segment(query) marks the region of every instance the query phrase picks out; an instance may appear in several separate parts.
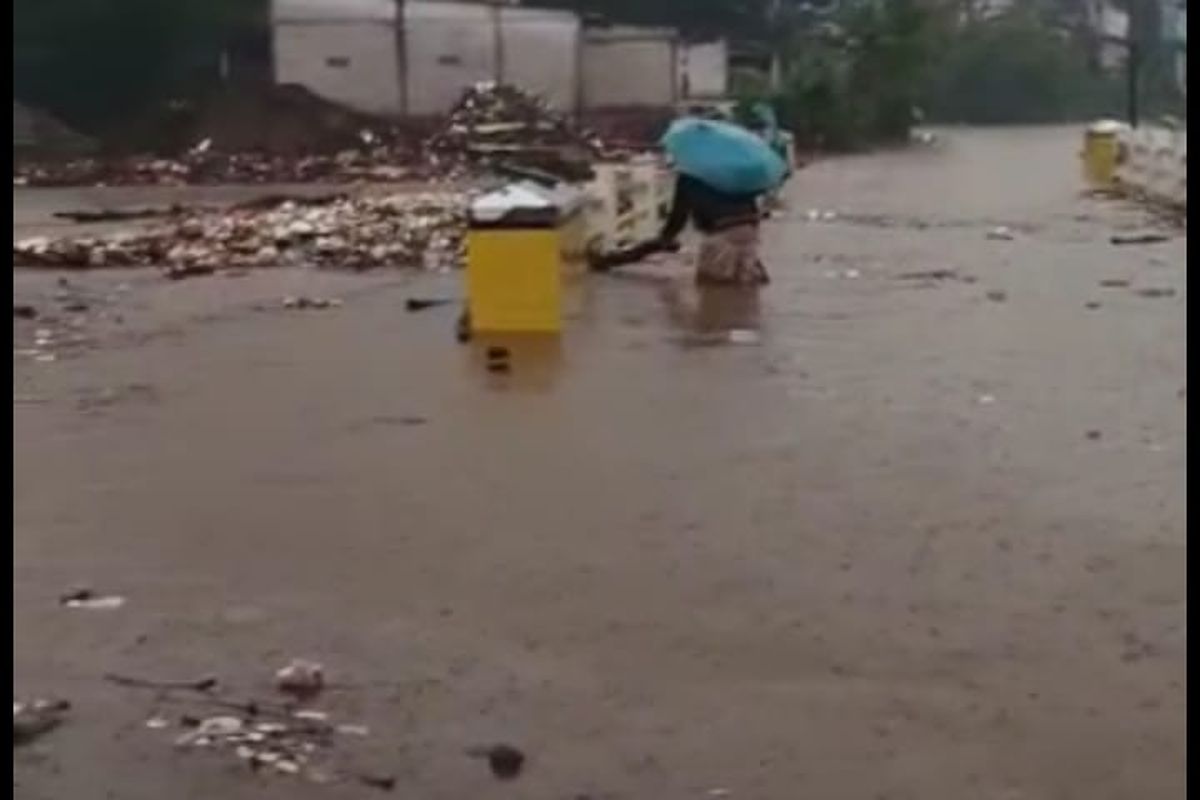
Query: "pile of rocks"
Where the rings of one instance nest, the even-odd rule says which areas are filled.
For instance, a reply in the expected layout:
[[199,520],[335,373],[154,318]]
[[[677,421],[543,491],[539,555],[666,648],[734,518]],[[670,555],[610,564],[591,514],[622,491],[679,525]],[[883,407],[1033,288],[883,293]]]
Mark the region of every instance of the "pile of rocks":
[[255,204],[221,211],[202,211],[185,215],[162,226],[98,237],[35,237],[13,243],[14,265],[83,268],[122,266],[161,266],[178,273],[190,271],[210,272],[216,269],[290,265],[363,269],[386,266],[439,268],[456,266],[461,261],[465,226],[465,195],[453,192],[437,193],[401,193],[376,196],[336,196],[312,199],[281,199],[270,205]]

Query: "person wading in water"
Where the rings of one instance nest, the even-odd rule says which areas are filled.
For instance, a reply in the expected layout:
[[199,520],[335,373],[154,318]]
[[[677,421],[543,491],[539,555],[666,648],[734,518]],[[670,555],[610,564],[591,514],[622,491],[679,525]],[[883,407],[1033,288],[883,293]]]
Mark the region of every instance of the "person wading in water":
[[695,282],[702,286],[760,286],[769,283],[769,276],[759,257],[759,225],[761,217],[757,195],[734,195],[721,192],[691,176],[681,174],[677,177],[672,205],[658,239],[659,246],[665,250],[678,250],[677,239],[690,219],[703,236],[695,267]]

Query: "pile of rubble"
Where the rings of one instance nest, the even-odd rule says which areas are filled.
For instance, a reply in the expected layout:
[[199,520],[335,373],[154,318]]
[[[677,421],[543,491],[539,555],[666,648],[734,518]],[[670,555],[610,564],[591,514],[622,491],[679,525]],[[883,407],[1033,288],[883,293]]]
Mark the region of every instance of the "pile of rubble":
[[13,243],[14,265],[77,268],[128,266],[162,266],[175,275],[200,274],[220,269],[290,265],[363,269],[385,266],[438,268],[455,266],[461,261],[465,226],[465,195],[447,192],[443,193],[401,193],[376,196],[337,195],[321,198],[278,198],[228,209],[184,214],[161,226],[98,237],[34,237]]
[[[549,108],[542,99],[515,86],[483,82],[467,89],[439,128],[422,141],[415,130],[360,116],[348,117],[336,132],[313,140],[310,147],[299,147],[296,142],[278,141],[273,129],[264,131],[260,141],[248,136],[201,136],[189,149],[176,156],[89,157],[57,162],[14,163],[13,186],[262,184],[269,183],[383,183],[416,179],[460,179],[494,167],[530,168],[571,180],[590,179],[590,164],[598,158],[621,155],[594,133],[577,127],[569,118]],[[351,138],[341,129],[352,122],[358,126]],[[251,143],[256,146],[238,150],[238,143]]]
[[466,90],[450,113],[442,129],[426,141],[424,148],[433,168],[452,175],[466,173],[476,166],[501,163],[538,169],[569,179],[585,179],[590,176],[589,163],[606,152],[605,143],[593,134],[576,128],[567,117],[550,109],[543,99],[514,86],[487,82],[477,84]]

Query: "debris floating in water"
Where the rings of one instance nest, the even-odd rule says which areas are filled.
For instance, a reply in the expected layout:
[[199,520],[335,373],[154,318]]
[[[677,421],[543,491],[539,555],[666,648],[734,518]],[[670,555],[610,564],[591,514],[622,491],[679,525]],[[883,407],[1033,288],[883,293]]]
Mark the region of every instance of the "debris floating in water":
[[[276,688],[282,693],[305,699],[313,697],[321,692],[325,685],[324,667],[320,663],[304,659],[295,659],[276,672],[275,679]],[[296,712],[298,713],[313,714],[317,712]]]
[[467,752],[469,756],[486,760],[494,776],[502,780],[511,780],[519,776],[525,764],[526,756],[521,750],[511,745],[502,743],[488,746],[468,748]]
[[58,727],[64,722],[71,705],[68,701],[59,699],[37,699],[29,702],[13,701],[13,734],[14,748],[29,744]]
[[117,595],[99,595],[89,588],[78,588],[69,591],[60,597],[60,604],[68,608],[90,610],[115,610],[123,607],[126,601],[124,597]]

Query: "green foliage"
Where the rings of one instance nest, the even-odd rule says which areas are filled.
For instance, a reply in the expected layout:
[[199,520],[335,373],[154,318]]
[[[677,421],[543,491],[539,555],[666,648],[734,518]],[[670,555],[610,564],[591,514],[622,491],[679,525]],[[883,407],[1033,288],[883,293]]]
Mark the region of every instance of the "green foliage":
[[1019,11],[966,25],[952,41],[924,89],[925,105],[933,120],[982,124],[1053,122],[1119,111],[1123,98],[1121,81],[1091,71],[1085,47],[1067,34],[1048,27],[1030,13]]
[[775,104],[783,125],[791,130],[800,146],[842,150],[904,140],[914,120],[914,107],[920,85],[944,34],[944,11],[939,6],[918,0],[848,1],[829,20],[811,20],[800,29],[788,49],[787,78],[779,94],[768,98]]
[[[840,150],[862,148],[906,139],[914,120],[914,108],[923,109],[930,121],[981,124],[1041,123],[1125,115],[1128,89],[1124,72],[1105,74],[1093,65],[1096,41],[1079,30],[1080,8],[1067,0],[1019,0],[1009,12],[996,16],[963,20],[961,3],[937,0],[848,0],[834,14],[818,21],[801,19],[785,52],[788,67],[783,88],[773,95],[760,83],[743,77],[734,86],[745,107],[761,98],[770,100],[801,146]],[[1172,83],[1170,50],[1153,31],[1162,26],[1151,13],[1134,25],[1143,35],[1138,96],[1145,117],[1166,112],[1186,116],[1185,100]]]

